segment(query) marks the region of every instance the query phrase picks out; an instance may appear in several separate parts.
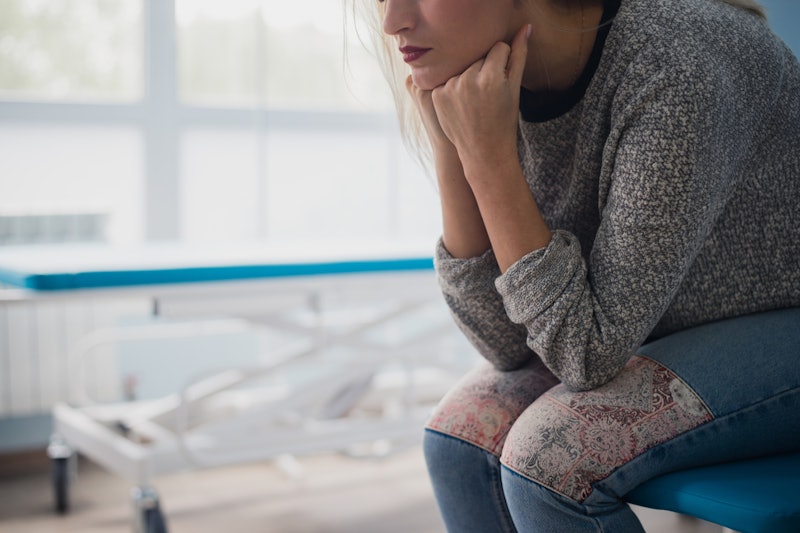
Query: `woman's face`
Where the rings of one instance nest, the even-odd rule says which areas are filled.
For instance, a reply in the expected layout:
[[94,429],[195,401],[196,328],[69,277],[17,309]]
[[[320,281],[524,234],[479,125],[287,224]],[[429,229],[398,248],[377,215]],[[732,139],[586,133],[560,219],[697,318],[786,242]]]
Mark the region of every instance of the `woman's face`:
[[514,0],[380,0],[384,9],[383,30],[395,38],[399,53],[410,67],[414,83],[422,89],[430,90],[445,83],[450,78],[461,73],[486,54],[493,45],[500,41],[510,42],[516,32],[522,25],[519,8]]

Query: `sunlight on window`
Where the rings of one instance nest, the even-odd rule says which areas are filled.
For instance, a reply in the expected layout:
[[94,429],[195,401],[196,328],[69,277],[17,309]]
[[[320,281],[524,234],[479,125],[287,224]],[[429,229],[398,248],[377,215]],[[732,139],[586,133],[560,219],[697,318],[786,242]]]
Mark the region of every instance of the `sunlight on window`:
[[388,111],[391,105],[390,95],[376,62],[353,35],[349,36],[346,57],[342,4],[329,0],[312,0],[294,3],[283,0],[236,0],[223,3],[213,0],[176,0],[176,21],[178,28],[178,60],[180,96],[184,102],[196,105],[304,110],[353,110]]
[[1,0],[0,5],[0,98],[13,99],[130,101],[143,97],[142,0]]
[[375,57],[363,46],[340,0],[174,0],[174,27],[169,0],[0,0],[0,213],[46,214],[55,212],[100,213],[109,220],[107,238],[114,243],[177,237],[192,242],[358,238],[429,239],[439,232],[438,202],[431,183],[402,147],[390,94]]
[[140,133],[134,128],[119,126],[0,123],[0,213],[14,213],[30,215],[44,215],[64,213],[100,213],[110,218],[105,237],[112,242],[132,242],[142,238],[143,214],[141,184],[144,171],[142,153],[144,148]]

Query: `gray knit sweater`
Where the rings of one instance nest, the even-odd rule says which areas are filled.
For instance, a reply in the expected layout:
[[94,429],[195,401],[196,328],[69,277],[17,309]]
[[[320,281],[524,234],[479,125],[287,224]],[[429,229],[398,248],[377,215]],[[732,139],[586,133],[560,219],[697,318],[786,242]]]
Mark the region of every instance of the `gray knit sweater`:
[[566,385],[574,389],[592,389],[612,379],[645,340],[705,322],[748,313],[800,305],[800,65],[760,18],[716,0],[622,0],[595,72],[582,99],[562,116],[542,122],[519,121],[519,157],[531,191],[555,236],[547,247],[528,254],[501,275],[491,249],[479,258],[453,259],[439,241],[435,259],[442,291],[459,327],[484,357],[502,370],[518,368],[537,354]]

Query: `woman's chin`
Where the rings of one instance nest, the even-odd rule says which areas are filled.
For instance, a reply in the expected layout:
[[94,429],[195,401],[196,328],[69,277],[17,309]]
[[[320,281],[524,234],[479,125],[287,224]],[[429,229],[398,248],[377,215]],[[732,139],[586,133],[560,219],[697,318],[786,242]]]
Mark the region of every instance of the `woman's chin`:
[[445,76],[438,72],[438,74],[427,69],[412,69],[411,76],[412,74],[412,80],[417,87],[423,90],[431,90],[444,84],[451,76]]

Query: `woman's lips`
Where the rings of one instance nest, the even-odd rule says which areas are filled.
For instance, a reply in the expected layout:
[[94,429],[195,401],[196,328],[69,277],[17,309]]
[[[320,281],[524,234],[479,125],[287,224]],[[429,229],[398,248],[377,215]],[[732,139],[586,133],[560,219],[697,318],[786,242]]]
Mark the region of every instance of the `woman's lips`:
[[399,48],[399,49],[403,56],[403,60],[407,63],[411,63],[422,57],[424,55],[431,49],[429,48],[422,48],[411,46],[404,46]]

